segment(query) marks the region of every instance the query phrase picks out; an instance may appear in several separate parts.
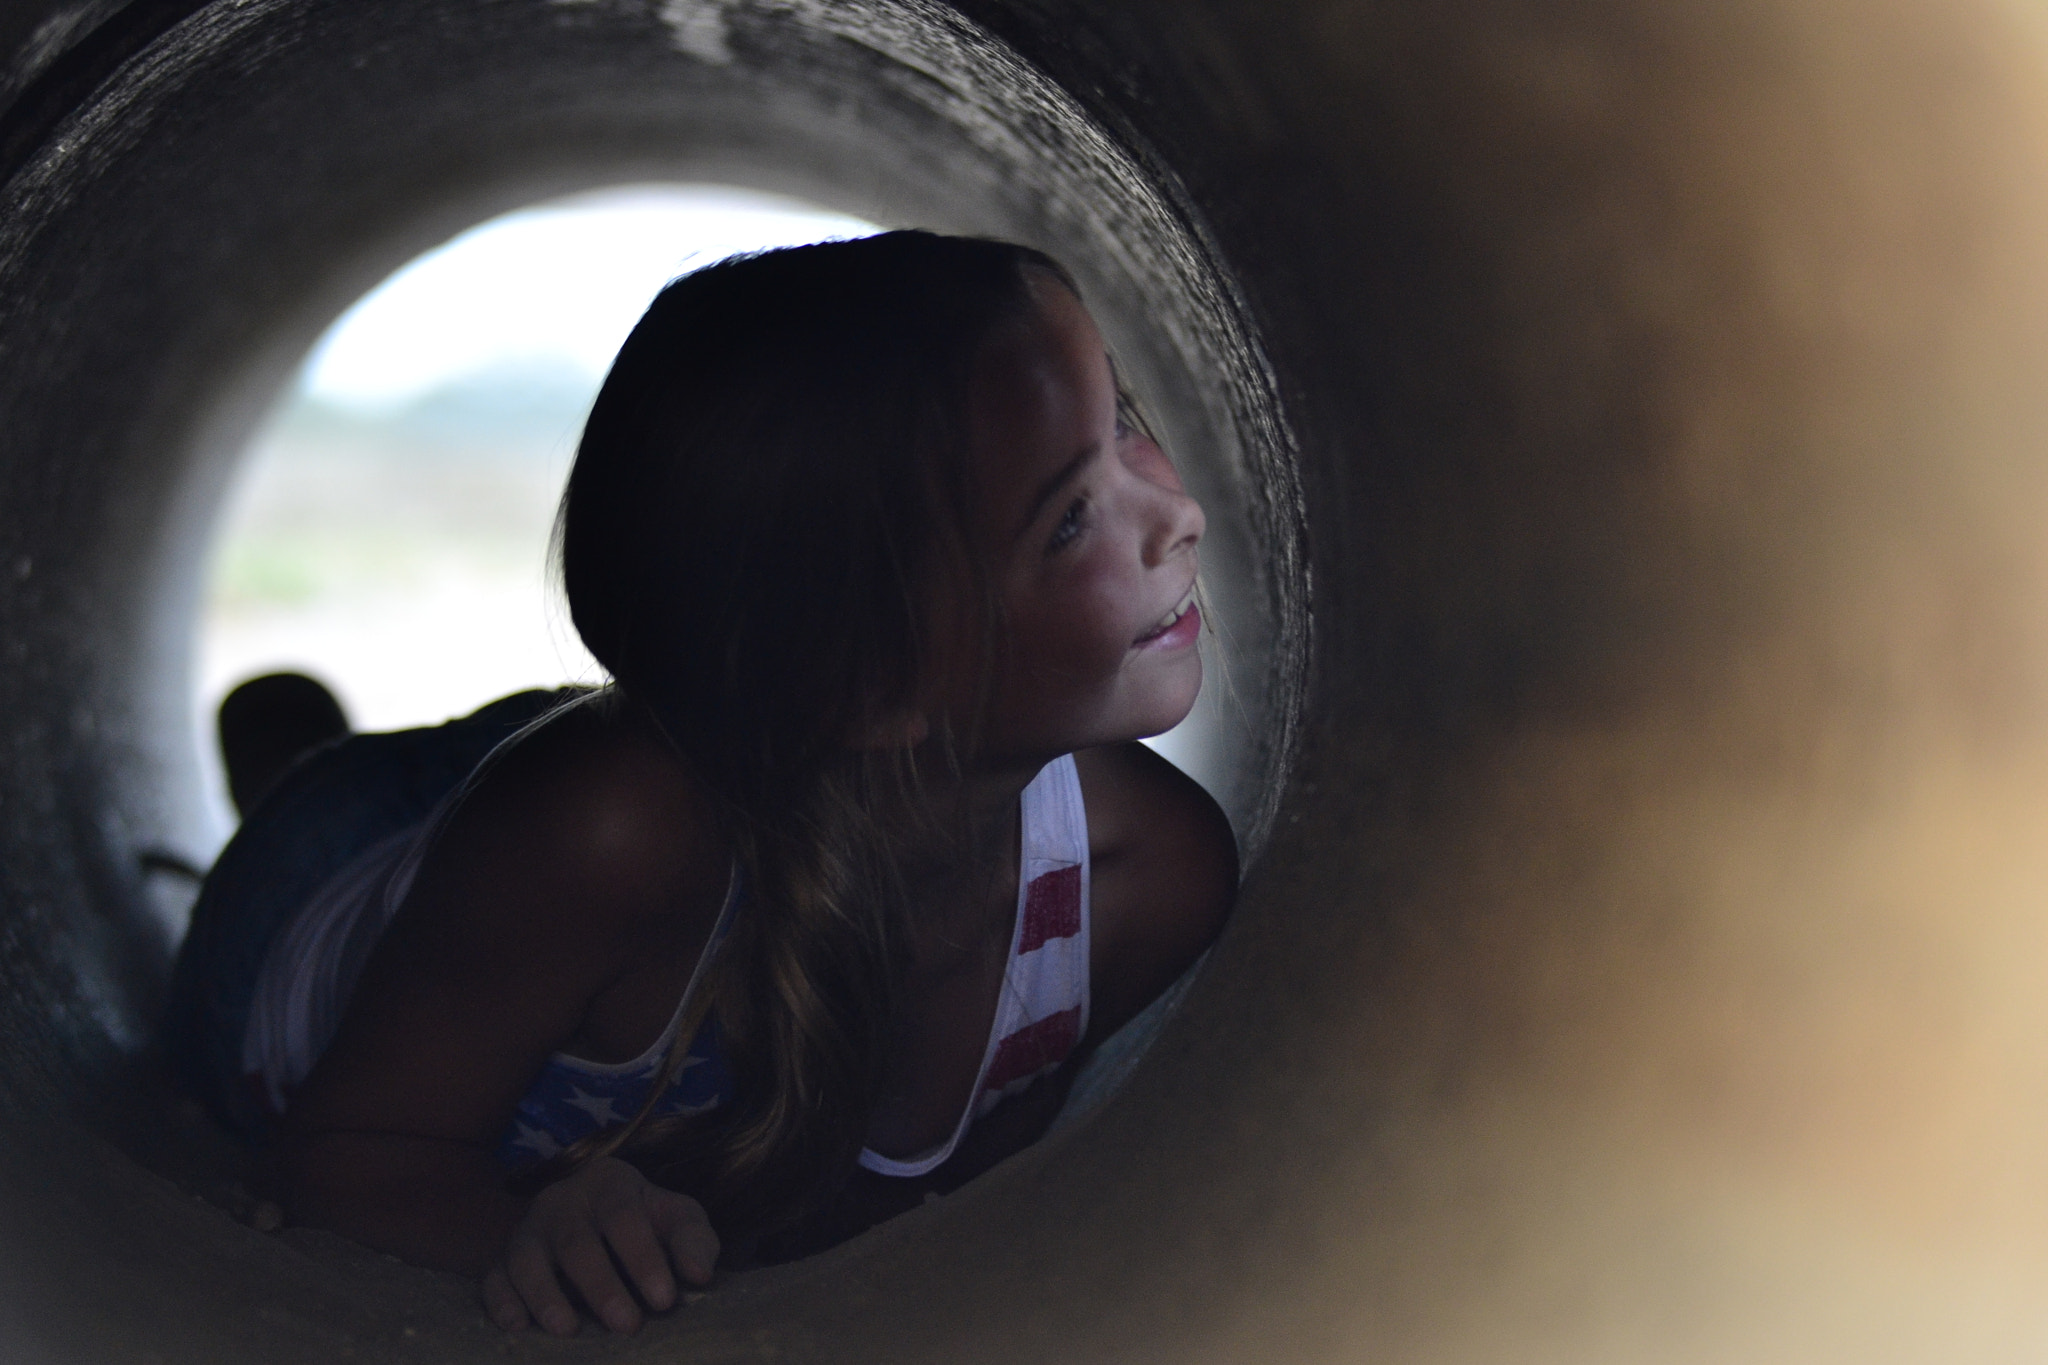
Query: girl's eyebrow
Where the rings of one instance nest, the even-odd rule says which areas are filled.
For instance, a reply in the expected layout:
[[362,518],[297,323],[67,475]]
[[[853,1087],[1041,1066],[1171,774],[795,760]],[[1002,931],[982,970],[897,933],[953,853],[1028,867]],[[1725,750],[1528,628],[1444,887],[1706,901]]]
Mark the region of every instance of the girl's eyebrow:
[[1040,485],[1031,502],[1028,511],[1022,519],[1016,534],[1020,537],[1035,523],[1046,506],[1085,466],[1101,449],[1101,441],[1095,441],[1085,447]]

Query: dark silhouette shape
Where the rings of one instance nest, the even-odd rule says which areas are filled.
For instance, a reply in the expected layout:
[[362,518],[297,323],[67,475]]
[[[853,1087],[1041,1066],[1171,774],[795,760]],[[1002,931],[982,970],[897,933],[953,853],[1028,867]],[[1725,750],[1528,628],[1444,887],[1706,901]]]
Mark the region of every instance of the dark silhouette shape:
[[351,733],[346,713],[328,688],[313,678],[297,673],[275,673],[244,681],[224,698],[218,712],[218,736],[231,796],[239,814],[246,816],[267,791],[302,757],[319,746]]

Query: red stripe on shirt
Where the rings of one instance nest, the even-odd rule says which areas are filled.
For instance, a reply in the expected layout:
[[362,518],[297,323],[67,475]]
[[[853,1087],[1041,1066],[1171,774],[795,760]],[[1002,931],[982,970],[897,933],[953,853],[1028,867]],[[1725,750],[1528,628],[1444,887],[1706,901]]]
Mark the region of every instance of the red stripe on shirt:
[[1016,1081],[1032,1076],[1062,1061],[1072,1052],[1080,1038],[1081,1006],[1077,1005],[1069,1009],[1044,1017],[1008,1035],[1000,1041],[987,1071],[984,1089],[1000,1091]]
[[1018,954],[1029,953],[1049,940],[1077,935],[1081,927],[1082,868],[1078,864],[1046,873],[1032,880],[1027,887]]

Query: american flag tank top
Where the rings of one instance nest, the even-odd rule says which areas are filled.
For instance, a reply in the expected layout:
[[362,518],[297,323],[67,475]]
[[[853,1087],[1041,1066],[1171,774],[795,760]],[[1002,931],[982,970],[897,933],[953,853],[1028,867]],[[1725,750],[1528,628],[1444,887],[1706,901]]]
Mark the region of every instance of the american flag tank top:
[[1038,773],[1021,794],[1021,856],[1016,920],[1003,985],[972,1098],[948,1141],[910,1160],[895,1160],[868,1149],[861,1152],[860,1165],[879,1174],[902,1177],[921,1176],[946,1161],[974,1120],[1068,1058],[1087,1031],[1089,1010],[1090,872],[1087,824],[1077,767],[1071,754],[1055,760]]

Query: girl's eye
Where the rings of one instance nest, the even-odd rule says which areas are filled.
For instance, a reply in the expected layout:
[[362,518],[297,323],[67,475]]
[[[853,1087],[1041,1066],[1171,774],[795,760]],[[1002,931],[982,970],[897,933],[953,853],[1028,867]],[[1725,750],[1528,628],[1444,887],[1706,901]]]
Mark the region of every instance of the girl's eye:
[[1121,441],[1143,430],[1137,414],[1134,402],[1128,394],[1120,389],[1117,396],[1115,435]]
[[1078,536],[1084,524],[1086,504],[1084,499],[1076,499],[1067,510],[1055,528],[1048,546],[1048,552],[1060,550]]

